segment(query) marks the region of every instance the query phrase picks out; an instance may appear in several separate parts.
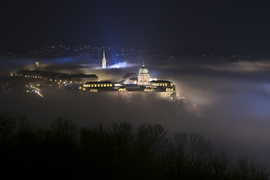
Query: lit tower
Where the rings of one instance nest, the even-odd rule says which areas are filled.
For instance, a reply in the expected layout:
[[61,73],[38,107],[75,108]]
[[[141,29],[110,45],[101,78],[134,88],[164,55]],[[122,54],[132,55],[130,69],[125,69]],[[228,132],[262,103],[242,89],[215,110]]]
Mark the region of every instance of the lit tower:
[[40,61],[36,60],[36,66],[39,67],[39,62]]
[[143,61],[142,67],[139,69],[138,80],[138,85],[147,85],[150,79],[149,71],[145,66]]
[[102,68],[106,68],[106,64],[105,51],[103,47],[103,53],[102,64]]

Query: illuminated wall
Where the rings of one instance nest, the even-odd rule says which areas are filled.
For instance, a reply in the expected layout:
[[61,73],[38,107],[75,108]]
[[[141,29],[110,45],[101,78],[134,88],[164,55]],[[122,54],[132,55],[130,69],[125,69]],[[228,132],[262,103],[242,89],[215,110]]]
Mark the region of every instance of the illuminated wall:
[[150,75],[148,74],[139,74],[138,77],[138,85],[147,85],[150,79]]

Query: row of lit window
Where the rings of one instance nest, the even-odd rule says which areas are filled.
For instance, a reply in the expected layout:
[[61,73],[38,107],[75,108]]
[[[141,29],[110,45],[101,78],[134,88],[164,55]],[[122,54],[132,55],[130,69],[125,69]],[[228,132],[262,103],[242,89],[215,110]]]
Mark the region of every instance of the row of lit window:
[[118,91],[122,91],[126,92],[127,91],[126,88],[119,88]]
[[165,83],[159,83],[161,84],[158,83],[156,84],[152,84],[155,86],[174,86],[174,84],[173,83],[169,84]]
[[166,91],[174,91],[174,89],[172,88],[166,88]]
[[112,84],[85,84],[84,87],[112,87]]
[[144,89],[145,92],[154,92],[154,89]]
[[[36,78],[42,78],[39,76],[35,76],[25,75],[25,77]],[[15,73],[15,75],[16,75],[16,74]]]
[[153,84],[156,86],[167,86],[167,84]]

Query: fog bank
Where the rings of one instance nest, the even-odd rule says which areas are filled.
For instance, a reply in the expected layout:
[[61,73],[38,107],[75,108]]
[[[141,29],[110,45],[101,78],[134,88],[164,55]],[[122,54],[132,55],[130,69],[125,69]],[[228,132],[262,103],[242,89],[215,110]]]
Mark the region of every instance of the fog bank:
[[[135,126],[140,123],[146,122],[151,124],[158,123],[163,125],[171,134],[175,132],[188,132],[197,133],[203,136],[219,148],[223,149],[233,156],[246,155],[256,160],[270,160],[269,154],[270,146],[270,131],[268,131],[270,124],[269,118],[270,114],[269,108],[270,106],[270,63],[266,61],[247,62],[243,61],[233,62],[228,61],[212,60],[177,59],[159,60],[146,57],[135,59],[123,60],[127,66],[119,68],[103,69],[94,68],[100,63],[96,60],[79,58],[40,60],[40,69],[56,71],[68,73],[82,73],[96,74],[101,80],[110,79],[118,80],[126,73],[131,72],[137,73],[143,61],[145,61],[146,66],[149,70],[151,77],[160,79],[169,80],[175,83],[178,97],[185,97],[194,101],[193,107],[180,106],[173,102],[158,100],[133,99],[129,100],[113,99],[100,95],[93,96],[91,93],[78,93],[63,91],[53,91],[49,89],[42,89],[41,92],[45,99],[30,94],[26,96],[23,94],[0,94],[1,101],[0,105],[0,109],[15,112],[22,112],[28,115],[29,119],[36,125],[47,126],[54,120],[56,116],[63,116],[69,118],[80,126],[87,126],[92,124],[97,121],[103,121],[106,125],[113,121],[121,122],[125,121],[132,122]],[[1,74],[24,68],[30,69],[34,67],[35,60],[1,60],[0,63]]]

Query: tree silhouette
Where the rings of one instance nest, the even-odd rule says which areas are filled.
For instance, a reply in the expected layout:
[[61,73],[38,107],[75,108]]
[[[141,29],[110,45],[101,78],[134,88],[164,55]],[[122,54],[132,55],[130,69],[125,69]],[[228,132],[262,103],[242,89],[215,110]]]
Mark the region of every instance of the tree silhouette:
[[71,120],[62,117],[58,117],[52,123],[49,128],[42,128],[33,126],[24,114],[13,115],[4,111],[0,113],[0,150],[1,154],[0,169],[1,179],[27,178],[34,179],[68,178],[69,179],[139,179],[183,179],[187,180],[200,179],[214,180],[218,179],[225,180],[256,179],[260,180],[269,179],[269,169],[266,164],[262,165],[249,160],[247,157],[239,158],[235,161],[222,151],[217,151],[213,145],[198,134],[186,133],[176,133],[171,139],[166,136],[167,131],[160,124],[140,124],[138,128],[133,129],[131,123],[124,122],[120,123],[113,122],[110,127],[105,128],[101,122],[89,127],[78,128]]

